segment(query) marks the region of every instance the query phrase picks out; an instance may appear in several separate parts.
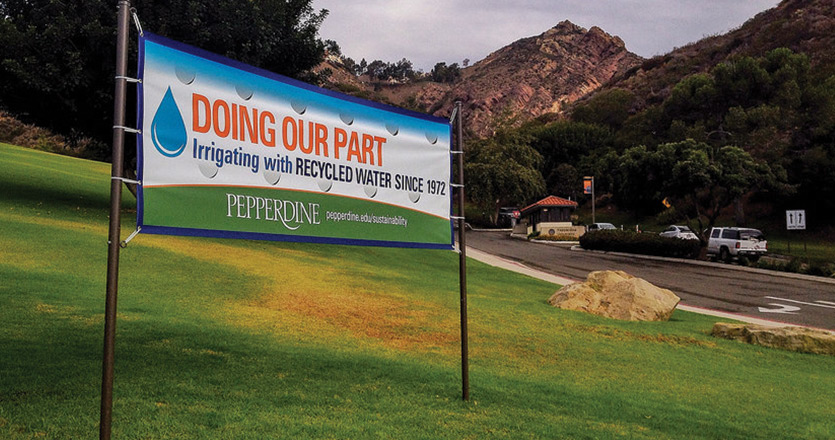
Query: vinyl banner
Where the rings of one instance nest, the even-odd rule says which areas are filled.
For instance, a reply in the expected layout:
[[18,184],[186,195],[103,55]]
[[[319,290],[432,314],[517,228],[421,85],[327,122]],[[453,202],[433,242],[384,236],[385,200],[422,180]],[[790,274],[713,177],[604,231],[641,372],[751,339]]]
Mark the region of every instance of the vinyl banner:
[[141,184],[138,196],[138,223],[143,233],[448,249],[452,246],[450,173],[451,128],[448,120],[378,104],[315,87],[145,32],[140,41],[139,125],[141,129],[138,169]]

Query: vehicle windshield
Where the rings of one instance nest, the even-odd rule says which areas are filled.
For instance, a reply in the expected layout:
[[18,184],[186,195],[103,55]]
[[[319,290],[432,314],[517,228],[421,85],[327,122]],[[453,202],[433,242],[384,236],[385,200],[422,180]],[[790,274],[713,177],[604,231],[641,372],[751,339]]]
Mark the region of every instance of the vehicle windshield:
[[687,226],[679,226],[680,231],[683,232],[692,232],[692,230]]
[[764,235],[761,231],[754,229],[749,229],[745,230],[740,230],[740,239],[746,240],[748,239],[761,240],[765,239]]

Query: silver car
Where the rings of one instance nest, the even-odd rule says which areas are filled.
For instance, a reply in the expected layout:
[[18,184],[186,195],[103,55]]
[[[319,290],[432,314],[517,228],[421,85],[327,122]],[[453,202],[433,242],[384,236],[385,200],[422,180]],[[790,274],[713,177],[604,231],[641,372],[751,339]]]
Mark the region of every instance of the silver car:
[[607,230],[612,230],[617,229],[613,224],[609,223],[593,223],[589,225],[588,224],[587,231]]
[[695,233],[687,226],[672,225],[659,234],[659,235],[663,237],[677,238],[691,240],[699,240]]

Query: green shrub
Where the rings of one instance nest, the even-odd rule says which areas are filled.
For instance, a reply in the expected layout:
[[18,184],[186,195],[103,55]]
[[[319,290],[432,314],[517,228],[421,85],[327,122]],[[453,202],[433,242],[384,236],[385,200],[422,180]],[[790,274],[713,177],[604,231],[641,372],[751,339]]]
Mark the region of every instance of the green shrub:
[[806,270],[806,274],[826,277],[831,277],[835,276],[835,264],[829,263],[821,263],[811,262]]
[[683,258],[696,258],[699,254],[701,246],[699,241],[664,237],[655,234],[616,230],[603,230],[588,232],[580,237],[580,245],[585,249],[612,251],[659,256]]
[[812,275],[817,276],[830,277],[835,276],[835,264],[831,263],[822,263],[814,262],[807,264],[803,263],[800,258],[794,257],[790,261],[768,260],[760,260],[756,267],[764,269]]

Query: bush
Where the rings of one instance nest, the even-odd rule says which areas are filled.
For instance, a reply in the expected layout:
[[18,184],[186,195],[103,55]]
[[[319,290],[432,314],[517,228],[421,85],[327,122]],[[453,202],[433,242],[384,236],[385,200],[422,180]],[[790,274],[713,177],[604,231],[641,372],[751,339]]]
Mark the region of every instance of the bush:
[[835,276],[835,264],[831,263],[816,263],[804,264],[800,258],[795,257],[788,261],[772,260],[760,260],[756,265],[757,268],[779,271],[805,274],[826,277],[831,277]]
[[585,249],[612,251],[659,256],[683,258],[696,258],[699,254],[701,246],[699,241],[664,237],[655,234],[639,233],[631,231],[612,230],[590,231],[580,237],[580,245]]
[[[54,153],[77,157],[94,158],[94,151],[102,149],[100,144],[87,137],[72,137],[68,139],[63,136],[55,134],[48,130],[34,125],[24,123],[10,114],[0,111],[0,142],[8,143],[14,145]],[[106,157],[109,153],[109,147],[105,145],[104,156],[99,157]]]

